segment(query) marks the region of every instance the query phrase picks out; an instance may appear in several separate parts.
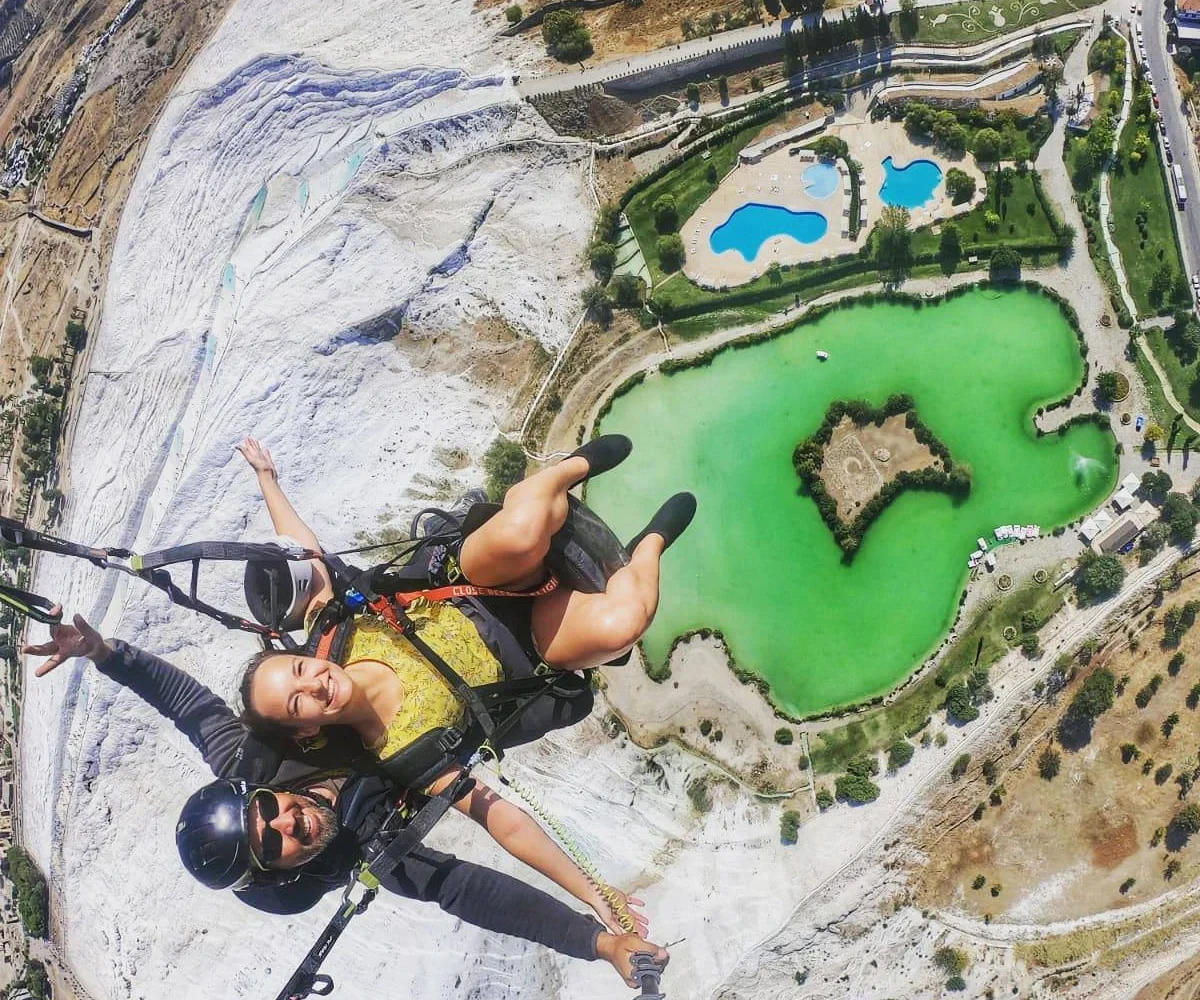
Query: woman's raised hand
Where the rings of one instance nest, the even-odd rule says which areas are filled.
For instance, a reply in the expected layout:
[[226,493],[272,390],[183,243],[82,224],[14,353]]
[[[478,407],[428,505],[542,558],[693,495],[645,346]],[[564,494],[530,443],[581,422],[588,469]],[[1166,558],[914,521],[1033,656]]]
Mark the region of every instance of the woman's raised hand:
[[260,442],[253,438],[248,437],[235,447],[242,455],[251,467],[260,475],[265,474],[277,479],[278,473],[270,452]]
[[[86,657],[95,661],[101,659],[111,651],[101,635],[87,623],[83,616],[76,614],[72,624],[61,623],[51,628],[51,640],[45,643],[23,646],[21,651],[25,654],[50,657],[35,670],[35,676],[41,677],[53,670],[68,659],[80,656]],[[51,613],[56,613],[62,609],[56,604]]]
[[593,908],[599,918],[613,934],[620,935],[627,932],[621,925],[615,910],[628,912],[634,923],[634,932],[643,938],[648,932],[648,921],[644,914],[633,907],[645,906],[642,900],[627,895],[611,886],[596,887],[597,901],[593,904]]

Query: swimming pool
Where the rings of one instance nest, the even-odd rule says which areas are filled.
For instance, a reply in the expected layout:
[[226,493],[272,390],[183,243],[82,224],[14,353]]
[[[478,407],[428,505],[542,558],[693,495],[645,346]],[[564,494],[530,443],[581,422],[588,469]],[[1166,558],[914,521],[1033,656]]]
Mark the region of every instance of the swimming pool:
[[710,235],[710,245],[714,253],[722,253],[728,250],[737,250],[747,262],[753,261],[766,241],[776,236],[788,236],[802,244],[811,244],[820,239],[828,230],[828,221],[824,215],[812,211],[798,212],[779,206],[752,202],[741,206]]
[[819,161],[806,169],[801,175],[801,179],[807,194],[814,199],[823,199],[829,197],[841,188],[841,176],[833,162]]
[[941,168],[931,160],[917,159],[902,167],[897,167],[889,155],[882,163],[885,173],[885,180],[880,190],[880,199],[884,204],[912,209],[920,207],[930,200],[943,176]]

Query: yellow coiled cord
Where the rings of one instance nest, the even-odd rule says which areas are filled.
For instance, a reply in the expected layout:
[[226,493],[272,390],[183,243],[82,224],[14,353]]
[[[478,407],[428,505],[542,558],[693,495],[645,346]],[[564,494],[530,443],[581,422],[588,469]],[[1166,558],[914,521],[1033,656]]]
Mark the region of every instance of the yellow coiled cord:
[[506,786],[511,788],[521,797],[532,812],[554,835],[563,849],[590,884],[594,886],[609,907],[616,921],[626,933],[636,933],[636,924],[622,896],[600,878],[598,871],[560,821],[546,810],[536,798],[517,779],[508,777],[501,771],[499,758],[487,744],[480,748],[485,757],[490,757],[497,777]]

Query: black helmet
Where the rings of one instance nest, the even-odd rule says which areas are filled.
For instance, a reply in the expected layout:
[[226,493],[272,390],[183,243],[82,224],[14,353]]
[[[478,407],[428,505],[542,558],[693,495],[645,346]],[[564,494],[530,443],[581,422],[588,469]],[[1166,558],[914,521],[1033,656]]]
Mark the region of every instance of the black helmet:
[[248,811],[254,793],[265,786],[252,785],[240,779],[225,779],[213,782],[194,793],[185,804],[176,825],[176,842],[184,867],[203,884],[211,889],[241,888],[253,880],[259,868],[250,850]]
[[[302,628],[306,609],[312,593],[313,573],[309,561],[280,560],[247,561],[244,579],[245,596],[250,613],[259,623],[284,631],[294,631]],[[278,543],[285,546],[299,546],[293,539],[279,536]]]

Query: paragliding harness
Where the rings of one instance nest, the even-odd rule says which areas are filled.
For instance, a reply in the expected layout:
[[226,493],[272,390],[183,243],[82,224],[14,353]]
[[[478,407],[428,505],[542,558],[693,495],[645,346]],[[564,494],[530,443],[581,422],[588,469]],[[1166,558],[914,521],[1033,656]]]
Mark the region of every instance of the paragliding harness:
[[[164,591],[172,602],[209,617],[229,628],[255,633],[266,649],[291,649],[341,662],[356,618],[373,614],[405,637],[454,692],[465,708],[466,725],[432,729],[384,761],[363,762],[399,787],[419,791],[453,766],[463,768],[455,781],[414,811],[402,800],[382,824],[344,890],[340,907],[276,1000],[295,1000],[332,993],[333,978],[319,973],[320,966],[353,917],[365,911],[378,892],[381,878],[417,847],[446,811],[475,787],[469,772],[483,759],[502,760],[504,739],[531,705],[544,696],[573,697],[587,689],[587,675],[553,671],[472,687],[424,640],[406,611],[415,601],[472,601],[477,614],[489,615],[478,598],[531,598],[552,592],[562,581],[585,593],[602,590],[609,575],[628,561],[628,554],[602,520],[571,496],[567,524],[555,537],[546,561],[553,574],[537,591],[511,592],[459,583],[419,588],[429,577],[416,556],[437,543],[453,545],[497,511],[498,505],[476,504],[463,516],[430,508],[415,515],[408,544],[390,561],[365,571],[348,566],[340,556],[395,544],[385,543],[331,554],[277,543],[198,542],[139,555],[124,548],[93,548],[35,531],[17,521],[0,516],[0,547],[21,547],[84,558],[99,567],[120,570]],[[283,575],[269,575],[268,621],[255,621],[221,610],[199,598],[197,591],[201,561],[239,561],[276,565],[297,560],[318,560],[328,568],[336,596],[320,612],[303,648],[281,627],[286,610],[276,587]],[[56,625],[62,613],[51,614],[52,601],[0,583],[0,602],[37,621]],[[190,587],[179,588],[164,567],[191,563]],[[430,515],[435,526],[419,537],[420,521]],[[508,629],[492,614],[490,627]],[[408,564],[392,571],[407,556]]]

